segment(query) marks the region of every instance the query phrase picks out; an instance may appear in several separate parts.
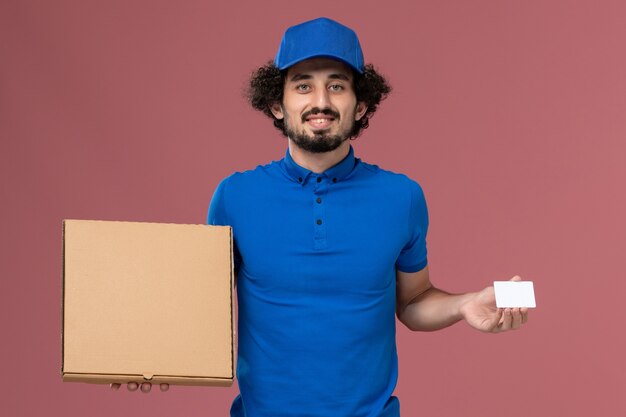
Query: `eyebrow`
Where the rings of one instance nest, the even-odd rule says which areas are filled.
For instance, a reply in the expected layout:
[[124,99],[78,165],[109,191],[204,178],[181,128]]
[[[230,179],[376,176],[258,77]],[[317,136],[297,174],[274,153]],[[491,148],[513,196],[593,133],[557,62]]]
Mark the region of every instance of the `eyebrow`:
[[[309,74],[297,73],[289,80],[292,82],[311,79],[314,78]],[[344,74],[340,73],[333,73],[328,76],[329,79],[337,79],[346,81],[350,81],[348,76]]]

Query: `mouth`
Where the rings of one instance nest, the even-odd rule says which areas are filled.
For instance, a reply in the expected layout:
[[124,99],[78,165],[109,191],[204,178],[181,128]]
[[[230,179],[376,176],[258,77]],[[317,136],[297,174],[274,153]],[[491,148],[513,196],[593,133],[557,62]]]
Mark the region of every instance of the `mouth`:
[[305,119],[307,124],[313,129],[317,130],[326,129],[330,127],[332,123],[335,119],[334,117],[326,116],[315,115],[309,117]]
[[308,112],[303,115],[303,121],[313,130],[322,130],[330,128],[333,122],[338,118],[338,114],[334,114],[334,112],[329,109],[326,109],[321,111],[314,111],[314,113]]

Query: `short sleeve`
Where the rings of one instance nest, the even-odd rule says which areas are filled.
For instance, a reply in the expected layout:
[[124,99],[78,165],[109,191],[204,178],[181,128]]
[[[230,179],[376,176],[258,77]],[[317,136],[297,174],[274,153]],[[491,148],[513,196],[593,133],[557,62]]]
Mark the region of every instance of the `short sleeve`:
[[409,231],[408,235],[409,237],[396,261],[396,268],[401,271],[409,273],[421,271],[427,264],[427,258],[426,237],[429,223],[427,207],[424,195],[421,187],[416,182],[411,180],[410,183],[411,194],[409,216],[408,221]]
[[227,215],[225,197],[225,193],[227,178],[219,183],[215,190],[209,206],[207,221],[207,225],[222,225],[220,226],[230,225],[227,219]]
[[227,205],[226,193],[228,178],[226,178],[217,186],[210,203],[208,212],[207,221],[207,225],[225,226],[229,226],[233,227],[234,240],[233,251],[235,271],[238,271],[241,263],[241,257],[236,242],[236,235],[234,226],[229,219]]

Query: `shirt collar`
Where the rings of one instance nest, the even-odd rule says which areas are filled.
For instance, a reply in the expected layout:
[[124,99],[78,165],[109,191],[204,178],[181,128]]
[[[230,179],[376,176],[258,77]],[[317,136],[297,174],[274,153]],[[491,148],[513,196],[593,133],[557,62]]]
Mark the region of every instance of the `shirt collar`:
[[351,145],[348,155],[341,161],[321,174],[317,174],[297,164],[291,156],[288,149],[282,164],[288,177],[294,181],[304,185],[310,176],[325,176],[334,182],[340,181],[346,178],[354,169],[359,159],[355,158],[353,149]]

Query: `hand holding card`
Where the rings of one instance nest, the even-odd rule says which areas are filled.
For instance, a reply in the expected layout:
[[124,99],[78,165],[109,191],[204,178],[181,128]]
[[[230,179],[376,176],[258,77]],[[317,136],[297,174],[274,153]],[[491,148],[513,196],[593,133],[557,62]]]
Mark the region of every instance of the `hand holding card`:
[[[521,277],[516,275],[508,281],[496,281],[493,286],[487,287],[477,293],[468,293],[464,296],[467,300],[461,305],[460,312],[463,319],[472,327],[478,330],[492,333],[496,333],[518,329],[528,321],[528,307],[535,307],[533,286],[531,281],[522,281]],[[506,297],[512,293],[512,297]]]

